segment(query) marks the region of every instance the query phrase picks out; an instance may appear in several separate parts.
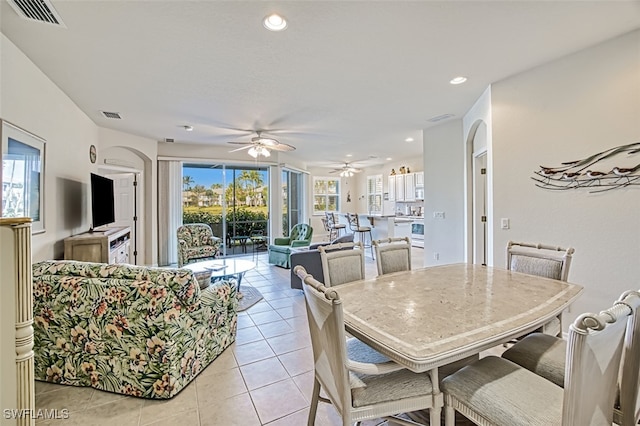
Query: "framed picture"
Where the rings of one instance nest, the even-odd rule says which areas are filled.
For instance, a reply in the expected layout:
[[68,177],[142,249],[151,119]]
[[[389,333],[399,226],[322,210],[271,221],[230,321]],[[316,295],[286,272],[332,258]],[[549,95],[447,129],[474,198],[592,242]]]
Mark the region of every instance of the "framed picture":
[[45,232],[44,215],[44,178],[45,140],[34,135],[4,120],[0,120],[0,152],[2,156],[2,172],[0,176],[0,182],[2,186],[2,209],[0,217],[28,217],[32,219],[32,234]]

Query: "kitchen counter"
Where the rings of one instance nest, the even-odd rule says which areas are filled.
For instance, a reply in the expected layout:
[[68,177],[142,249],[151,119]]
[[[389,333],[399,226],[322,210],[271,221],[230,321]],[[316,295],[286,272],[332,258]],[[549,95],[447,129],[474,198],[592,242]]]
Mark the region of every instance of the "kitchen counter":
[[364,216],[369,223],[372,229],[372,235],[374,240],[389,238],[399,238],[406,237],[410,238],[411,234],[411,225],[414,219],[408,216],[393,216],[371,215],[361,215],[361,226],[367,226],[363,223],[362,216]]

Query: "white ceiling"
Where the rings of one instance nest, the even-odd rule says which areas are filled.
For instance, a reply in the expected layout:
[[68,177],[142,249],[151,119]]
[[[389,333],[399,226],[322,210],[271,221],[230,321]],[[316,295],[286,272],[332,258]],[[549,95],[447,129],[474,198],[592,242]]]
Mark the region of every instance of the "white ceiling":
[[[173,138],[178,142],[224,145],[230,140],[250,140],[250,130],[260,130],[298,148],[292,155],[314,166],[328,163],[372,156],[403,158],[422,154],[422,129],[435,125],[427,119],[447,113],[461,118],[490,83],[640,27],[640,1],[387,1],[115,1],[52,1],[67,29],[21,19],[4,0],[1,7],[1,30],[98,125],[158,140]],[[280,34],[265,30],[261,20],[273,11],[284,15],[290,26]],[[468,76],[468,83],[452,86],[448,80],[459,75]],[[100,111],[119,112],[123,120],[104,119]],[[194,126],[193,132],[183,131],[184,124]],[[416,142],[403,142],[411,136]]]

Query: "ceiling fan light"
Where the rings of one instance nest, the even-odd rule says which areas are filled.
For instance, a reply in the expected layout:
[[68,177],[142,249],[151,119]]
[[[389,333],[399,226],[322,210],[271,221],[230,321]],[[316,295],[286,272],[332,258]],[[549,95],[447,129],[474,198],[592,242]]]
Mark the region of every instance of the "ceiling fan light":
[[257,158],[259,154],[258,149],[257,151],[256,147],[252,147],[248,150],[248,154],[254,158]]
[[263,155],[265,157],[270,157],[270,152],[267,148],[263,147],[262,146],[261,155]]

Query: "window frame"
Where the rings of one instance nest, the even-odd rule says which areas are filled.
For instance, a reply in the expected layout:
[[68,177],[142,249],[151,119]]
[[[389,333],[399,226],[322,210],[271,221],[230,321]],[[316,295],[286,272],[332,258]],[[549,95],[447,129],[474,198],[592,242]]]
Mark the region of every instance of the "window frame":
[[[312,203],[312,215],[317,216],[324,215],[325,212],[340,212],[341,186],[341,178],[337,177],[319,176],[313,176]],[[327,183],[325,192],[316,192],[317,187],[316,182],[325,180]],[[325,197],[324,204],[325,209],[317,210],[316,207],[316,197]],[[335,194],[329,192],[329,182],[336,182],[336,190]],[[331,197],[336,197],[335,209],[329,209],[330,204],[329,199]]]

